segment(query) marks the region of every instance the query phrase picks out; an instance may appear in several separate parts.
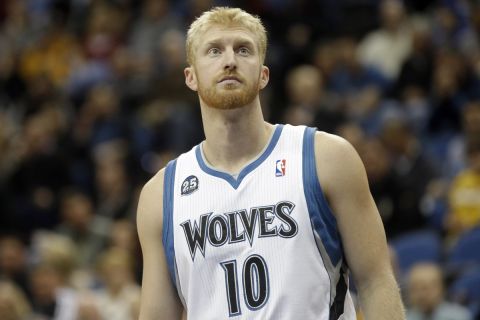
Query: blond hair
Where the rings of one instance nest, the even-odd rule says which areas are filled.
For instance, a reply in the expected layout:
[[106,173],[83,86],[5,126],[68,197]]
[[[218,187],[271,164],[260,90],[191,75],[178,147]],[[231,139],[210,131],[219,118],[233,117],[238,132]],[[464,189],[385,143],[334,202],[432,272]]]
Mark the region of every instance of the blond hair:
[[29,316],[31,312],[31,308],[25,295],[23,291],[15,284],[11,282],[3,280],[0,280],[0,299],[1,303],[8,305],[11,309],[8,315],[3,314],[4,319],[25,319]]
[[263,63],[265,59],[267,43],[267,37],[266,30],[258,16],[254,16],[239,8],[219,7],[215,7],[210,10],[205,12],[192,23],[187,33],[186,48],[187,61],[190,65],[194,65],[194,53],[199,36],[204,33],[213,26],[232,27],[241,27],[246,29],[256,35],[258,48],[260,54],[261,62]]
[[134,262],[130,254],[124,249],[115,247],[111,247],[105,251],[101,254],[98,260],[97,267],[98,272],[102,274],[106,273],[113,268],[123,267],[133,272]]

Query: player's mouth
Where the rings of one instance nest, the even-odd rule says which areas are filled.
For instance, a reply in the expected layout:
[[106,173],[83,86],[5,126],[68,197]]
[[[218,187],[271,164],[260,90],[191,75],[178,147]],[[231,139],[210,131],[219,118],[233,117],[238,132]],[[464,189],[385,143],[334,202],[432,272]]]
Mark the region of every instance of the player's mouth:
[[224,76],[226,77],[222,77],[218,82],[219,83],[242,83],[242,81],[238,78],[234,76]]

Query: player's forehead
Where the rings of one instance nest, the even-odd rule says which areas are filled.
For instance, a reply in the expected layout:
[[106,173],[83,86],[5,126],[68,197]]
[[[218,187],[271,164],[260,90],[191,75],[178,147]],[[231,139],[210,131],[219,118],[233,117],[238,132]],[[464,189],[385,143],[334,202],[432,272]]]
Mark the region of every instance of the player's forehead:
[[248,29],[244,27],[235,27],[211,26],[202,33],[197,40],[198,47],[206,46],[211,44],[242,43],[254,45],[258,45],[258,41],[257,37],[253,32]]

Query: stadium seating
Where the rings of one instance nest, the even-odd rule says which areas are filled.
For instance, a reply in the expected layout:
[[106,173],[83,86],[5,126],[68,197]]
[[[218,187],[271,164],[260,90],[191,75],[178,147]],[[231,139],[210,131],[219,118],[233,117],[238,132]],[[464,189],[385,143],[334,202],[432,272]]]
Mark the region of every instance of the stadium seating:
[[452,247],[447,256],[447,261],[446,265],[447,269],[453,272],[462,272],[469,269],[475,269],[480,267],[480,226],[469,231],[461,236],[458,240],[456,244]]
[[450,285],[448,294],[452,300],[462,304],[468,306],[474,316],[474,319],[478,319],[480,316],[480,268],[469,271],[461,275]]
[[417,231],[402,235],[392,240],[390,244],[391,244],[396,253],[400,270],[402,274],[406,274],[413,265],[420,262],[429,262],[440,263],[442,256],[441,241],[439,235],[434,231],[425,229],[425,230]]

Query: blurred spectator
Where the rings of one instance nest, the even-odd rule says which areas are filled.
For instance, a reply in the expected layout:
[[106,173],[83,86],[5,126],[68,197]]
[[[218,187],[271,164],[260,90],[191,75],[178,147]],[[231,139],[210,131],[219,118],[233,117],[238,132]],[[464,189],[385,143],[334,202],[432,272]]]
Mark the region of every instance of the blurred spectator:
[[12,45],[13,50],[15,54],[21,53],[27,46],[36,40],[39,30],[36,29],[30,18],[27,8],[27,0],[8,0],[3,2],[5,6],[6,15],[0,26],[0,34],[6,38]]
[[431,96],[432,104],[432,112],[429,121],[429,131],[434,134],[450,138],[453,132],[457,131],[461,128],[460,120],[461,108],[467,100],[466,93],[461,89],[464,88],[467,75],[466,65],[459,55],[454,53],[440,53],[435,57]]
[[411,49],[411,32],[406,22],[405,10],[402,1],[398,0],[382,0],[380,3],[380,12],[381,28],[370,33],[363,39],[358,48],[358,52],[361,62],[367,65],[376,67],[381,72],[390,80],[394,80],[397,76],[403,63],[410,53]]
[[[129,254],[132,258],[132,266],[136,280],[141,281],[142,275],[142,259],[139,241],[136,230],[136,226],[133,222],[126,219],[122,219],[113,223],[110,234],[110,247],[114,248],[118,248],[123,250]],[[135,201],[136,204],[139,201]]]
[[25,296],[21,290],[14,284],[6,281],[0,280],[0,313],[3,320],[22,320],[31,319],[31,308]]
[[[432,154],[437,159],[436,163],[441,170],[442,176],[430,183],[426,194],[424,198],[424,207],[431,221],[436,228],[440,230],[448,229],[456,224],[451,216],[447,217],[449,209],[449,199],[451,192],[449,196],[449,189],[453,189],[452,185],[460,174],[469,167],[468,162],[467,144],[466,140],[477,139],[474,137],[480,137],[480,103],[477,101],[469,101],[462,108],[462,131],[457,133],[448,142],[441,139],[435,140],[430,140],[427,149],[427,153]],[[451,242],[455,240],[454,232],[450,238]]]
[[[147,72],[152,72],[155,65],[156,55],[165,33],[171,32],[182,27],[180,20],[173,13],[170,9],[169,1],[165,0],[147,0],[142,3],[141,14],[131,27],[130,40],[129,48],[131,52],[135,57],[134,63],[137,69]],[[179,57],[168,55],[164,58],[169,59],[181,58],[184,55],[182,51]],[[182,64],[185,62],[182,59]]]
[[330,45],[336,47],[337,57],[337,66],[334,70],[328,83],[328,88],[337,93],[344,95],[358,95],[358,92],[369,87],[376,87],[380,92],[385,93],[389,85],[389,80],[385,77],[376,69],[368,65],[361,64],[356,53],[357,44],[354,38],[350,37],[344,37],[338,39]]
[[392,167],[392,181],[388,184],[391,189],[392,202],[392,214],[384,223],[388,235],[391,237],[405,231],[421,228],[425,226],[426,220],[421,205],[422,196],[425,192],[429,182],[437,175],[436,171],[432,164],[427,157],[423,155],[419,141],[410,129],[408,125],[402,117],[394,117],[384,123],[382,131],[381,138],[393,162]]
[[73,3],[73,16],[80,20],[73,20],[74,25],[82,20],[79,28],[82,34],[76,45],[72,50],[74,50],[70,75],[66,86],[75,104],[81,104],[85,95],[87,95],[91,87],[108,81],[113,82],[112,61],[116,54],[126,40],[128,13],[131,11],[123,7],[119,2],[98,1],[90,2],[87,7],[83,2],[78,1]]
[[323,76],[325,79],[327,84],[329,83],[335,69],[338,65],[337,47],[334,45],[334,41],[326,41],[317,44],[313,51],[312,58],[312,63],[321,71]]
[[346,122],[338,126],[335,133],[344,138],[350,143],[354,146],[357,152],[361,152],[363,146],[366,141],[366,134],[358,124],[354,122]]
[[472,101],[464,107],[463,112],[463,133],[467,136],[477,137],[480,136],[480,101]]
[[411,24],[412,32],[412,50],[410,54],[406,59],[402,65],[398,76],[396,85],[397,95],[402,96],[406,90],[412,90],[412,87],[421,91],[423,95],[429,95],[433,70],[433,56],[434,52],[432,46],[431,33],[428,19],[425,17],[418,17],[413,19]]
[[49,264],[40,264],[33,268],[31,276],[31,288],[33,296],[33,310],[35,315],[34,319],[74,320],[76,319],[77,313],[77,306],[76,295],[73,290],[67,289],[63,286],[60,274],[56,268]]
[[89,90],[84,103],[79,111],[79,117],[76,123],[77,125],[74,129],[74,137],[76,144],[85,146],[93,149],[98,144],[116,139],[126,138],[128,134],[128,127],[125,119],[123,119],[121,112],[119,95],[117,91],[113,86],[104,83],[96,85]]
[[187,150],[201,141],[203,137],[203,133],[201,130],[201,123],[200,108],[192,104],[190,105],[183,102],[167,100],[161,97],[146,101],[147,102],[141,106],[137,115],[139,131],[135,132],[134,141],[134,148],[143,148],[140,156],[145,160],[146,153],[154,152],[162,157],[174,154],[179,154]]
[[120,218],[124,218],[132,214],[129,210],[132,209],[133,194],[126,162],[127,158],[127,150],[123,140],[113,140],[98,145],[94,151],[95,171],[95,190],[98,215],[108,220],[115,220]]
[[132,258],[129,253],[119,248],[112,248],[107,251],[100,257],[98,269],[100,277],[105,285],[103,289],[99,290],[96,296],[97,307],[102,320],[112,319],[125,320],[131,320],[139,318],[136,313],[135,307],[140,297],[140,286],[134,282]]
[[449,213],[446,220],[446,229],[451,237],[457,237],[462,233],[476,226],[480,225],[480,136],[472,136],[467,138],[466,155],[467,153],[468,164],[467,168],[461,172],[454,180],[449,191]]
[[156,63],[150,72],[153,72],[152,92],[155,92],[153,96],[161,98],[177,104],[188,103],[195,104],[197,100],[189,89],[185,86],[184,81],[183,70],[185,66],[185,35],[176,29],[172,29],[163,33],[158,43],[154,54],[166,57]]
[[315,67],[307,65],[295,67],[287,76],[286,81],[286,90],[288,97],[288,103],[285,117],[288,122],[294,125],[304,124],[307,125],[313,125],[323,91],[323,80],[320,71]]
[[77,44],[76,40],[70,33],[66,32],[63,23],[51,24],[49,27],[38,40],[30,45],[25,51],[20,61],[20,69],[24,78],[28,81],[44,74],[56,86],[63,86],[70,73],[71,65],[75,57],[75,48]]
[[191,104],[196,104],[196,98],[184,84],[183,69],[185,65],[185,34],[180,30],[183,24],[180,19],[170,8],[169,0],[152,1],[148,0],[143,3],[140,16],[132,26],[132,31],[129,38],[128,51],[136,59],[132,59],[130,89],[134,95],[153,97],[160,97],[178,105]]
[[25,83],[16,67],[18,59],[16,55],[15,49],[10,41],[4,38],[2,38],[0,33],[0,46],[3,50],[0,50],[0,87],[4,89],[0,91],[0,106],[5,106],[14,105],[24,99]]
[[37,232],[34,236],[33,240],[34,246],[33,251],[34,259],[34,265],[30,274],[30,284],[31,288],[34,314],[40,319],[44,318],[58,320],[75,320],[78,312],[78,297],[76,292],[70,286],[71,275],[76,265],[74,245],[73,241],[67,238],[54,233],[46,232]]
[[97,302],[95,300],[96,297],[91,293],[88,294],[84,294],[79,300],[78,319],[79,320],[103,320],[103,319],[100,314],[99,309],[97,306]]
[[409,272],[407,282],[407,293],[408,299],[407,320],[424,320],[428,319],[435,320],[447,320],[451,319],[460,320],[468,320],[473,319],[467,309],[459,305],[453,304],[445,301],[444,281],[442,271],[439,265],[422,263],[414,266]]
[[344,112],[348,119],[352,121],[357,122],[368,135],[378,135],[386,112],[392,107],[396,108],[395,104],[388,103],[382,100],[382,94],[380,90],[377,86],[372,85],[366,87],[361,90],[353,92],[346,96],[346,103],[344,107],[345,108]]
[[115,248],[119,248],[131,254],[136,254],[138,247],[138,243],[135,225],[131,221],[125,220],[119,220],[114,223],[112,227],[111,234],[110,245]]
[[401,93],[401,98],[402,108],[409,122],[414,133],[421,137],[425,136],[425,134],[427,127],[431,111],[431,107],[430,102],[426,93],[421,87],[414,85],[409,85],[405,87]]
[[50,231],[39,230],[35,232],[32,238],[32,264],[44,265],[49,269],[54,269],[58,276],[59,285],[64,286],[70,286],[70,278],[77,264],[76,257],[75,245],[72,239]]
[[13,114],[0,110],[0,154],[2,154],[2,157],[0,157],[0,186],[5,183],[7,179],[15,168],[18,161],[20,157],[20,151],[18,147],[19,143],[20,135],[20,129],[13,119]]
[[445,176],[450,178],[456,175],[468,165],[466,160],[467,156],[466,149],[466,137],[471,137],[480,136],[480,101],[469,101],[462,109],[462,131],[457,133],[457,134],[445,147],[447,148],[446,155],[446,161],[444,165]]
[[5,279],[13,283],[26,293],[29,294],[28,279],[27,249],[24,243],[18,238],[14,236],[5,236],[0,239],[0,279]]
[[62,218],[61,222],[57,228],[58,233],[67,237],[73,240],[75,246],[76,258],[76,266],[81,267],[92,267],[96,258],[106,243],[106,237],[98,233],[96,228],[95,213],[95,208],[92,200],[87,194],[75,189],[67,189],[62,194],[60,202],[60,214]]
[[431,112],[431,105],[429,99],[433,74],[433,52],[431,44],[431,37],[428,22],[425,18],[418,18],[412,21],[412,51],[403,64],[392,93],[401,101],[409,121],[417,134],[424,135],[426,131]]
[[340,111],[328,96],[324,89],[324,81],[320,70],[314,66],[310,65],[301,65],[291,70],[287,76],[286,81],[286,89],[288,97],[288,103],[285,115],[285,121],[294,125],[305,124],[303,125],[315,126],[322,130],[329,132],[333,132],[343,119]]
[[121,6],[112,2],[97,1],[92,3],[86,23],[86,27],[84,39],[84,48],[86,55],[89,59],[95,60],[106,63],[113,55],[115,51],[124,40],[128,19],[127,10],[122,10]]
[[470,6],[467,1],[443,1],[435,10],[434,15],[433,36],[434,44],[438,47],[446,49],[454,49],[460,51],[458,52],[467,53],[478,48],[478,40],[473,31],[469,20],[470,10]]
[[392,158],[389,156],[388,152],[379,139],[372,138],[365,141],[358,146],[358,152],[364,163],[372,194],[375,200],[377,207],[388,232],[387,233],[390,238],[391,235],[391,224],[389,221],[393,218],[395,208],[395,195]]
[[64,155],[60,149],[59,141],[63,130],[62,109],[54,108],[47,108],[26,118],[19,142],[19,155],[8,181],[9,191],[14,210],[10,215],[15,229],[30,234],[35,228],[51,228],[58,222],[57,207],[57,195],[60,189],[67,184],[69,179]]
[[389,105],[381,101],[390,88],[390,80],[385,77],[381,72],[371,65],[361,64],[356,53],[357,43],[352,37],[344,37],[338,39],[333,45],[336,49],[337,66],[333,70],[330,80],[327,87],[337,94],[342,110],[348,118],[360,123],[362,127],[369,135],[374,134],[378,134],[378,129],[382,115]]

